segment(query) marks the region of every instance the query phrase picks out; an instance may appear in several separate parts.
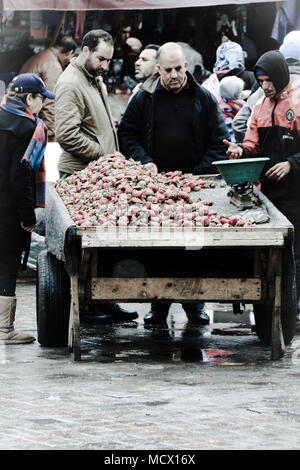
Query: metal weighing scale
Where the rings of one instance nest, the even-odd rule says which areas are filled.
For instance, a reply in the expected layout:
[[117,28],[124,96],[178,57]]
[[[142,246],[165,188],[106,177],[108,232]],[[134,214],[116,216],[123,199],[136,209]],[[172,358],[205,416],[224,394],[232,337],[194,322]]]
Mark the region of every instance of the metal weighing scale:
[[254,194],[253,183],[244,183],[242,184],[237,184],[231,185],[231,189],[228,193],[228,196],[231,197],[230,202],[236,206],[240,210],[251,209],[261,205],[259,198]]
[[240,210],[261,208],[261,203],[258,196],[255,193],[253,183],[258,182],[265,163],[270,160],[267,158],[241,158],[243,159],[225,160],[217,161],[213,162],[217,167],[225,181],[231,188],[227,195],[231,198],[231,203],[235,205]]

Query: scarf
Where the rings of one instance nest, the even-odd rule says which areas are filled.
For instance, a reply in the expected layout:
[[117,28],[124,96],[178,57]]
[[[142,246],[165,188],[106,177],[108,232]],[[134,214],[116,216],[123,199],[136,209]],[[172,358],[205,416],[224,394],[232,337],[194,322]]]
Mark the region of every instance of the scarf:
[[46,170],[44,157],[47,141],[47,127],[41,119],[34,117],[30,110],[20,98],[16,97],[12,97],[5,95],[1,104],[0,107],[6,111],[12,114],[30,119],[36,123],[36,127],[28,146],[21,160],[21,164],[26,164],[31,170],[35,172],[35,208],[40,207],[45,208],[46,180]]

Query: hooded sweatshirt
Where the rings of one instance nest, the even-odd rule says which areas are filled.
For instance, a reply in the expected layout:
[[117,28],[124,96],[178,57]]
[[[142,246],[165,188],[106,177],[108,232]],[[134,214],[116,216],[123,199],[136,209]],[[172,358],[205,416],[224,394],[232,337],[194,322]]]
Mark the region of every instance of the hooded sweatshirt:
[[269,157],[270,161],[264,167],[263,176],[269,168],[280,162],[289,161],[291,165],[291,172],[277,183],[262,176],[262,191],[274,202],[282,199],[289,200],[300,200],[300,101],[300,92],[293,87],[289,77],[289,70],[284,57],[279,51],[269,51],[261,56],[255,66],[254,71],[263,71],[269,77],[277,92],[274,98],[265,97],[255,105],[242,146],[244,150],[244,156],[254,156]]
[[289,72],[287,63],[282,53],[278,49],[273,51],[269,51],[262,55],[255,65],[254,70],[255,76],[257,80],[257,70],[263,70],[270,78],[276,89],[277,93],[281,92],[288,84],[290,80],[289,76]]
[[[255,92],[250,95],[246,103],[240,111],[235,116],[232,123],[232,127],[236,141],[238,142],[242,142],[245,136],[247,128],[247,123],[250,117],[252,110],[257,102],[263,98],[264,94],[263,89],[259,87]],[[300,30],[299,33],[299,43],[295,44],[293,41],[292,47],[285,47],[290,45],[290,43],[283,43],[279,50],[284,56],[286,60],[289,70],[290,80],[293,84],[294,87],[300,90]],[[286,36],[288,37],[291,33]]]

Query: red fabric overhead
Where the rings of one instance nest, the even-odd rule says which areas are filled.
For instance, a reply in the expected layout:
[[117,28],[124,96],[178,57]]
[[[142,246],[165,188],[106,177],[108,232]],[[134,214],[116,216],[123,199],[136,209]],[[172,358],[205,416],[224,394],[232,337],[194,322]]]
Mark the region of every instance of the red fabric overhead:
[[187,7],[208,6],[231,4],[262,3],[264,1],[275,2],[272,0],[252,0],[251,2],[247,0],[166,0],[3,0],[3,10],[49,10],[53,9],[58,10],[93,10],[132,9],[150,9],[173,8]]

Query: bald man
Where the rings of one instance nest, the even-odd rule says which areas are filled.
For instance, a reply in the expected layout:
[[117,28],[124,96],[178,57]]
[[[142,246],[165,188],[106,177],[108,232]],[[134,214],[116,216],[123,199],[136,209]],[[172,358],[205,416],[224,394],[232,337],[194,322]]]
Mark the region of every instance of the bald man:
[[[119,138],[120,150],[127,158],[131,157],[146,165],[152,166],[154,171],[165,172],[179,170],[185,173],[202,174],[209,174],[216,173],[216,168],[212,161],[226,159],[226,148],[222,139],[229,135],[216,99],[205,89],[199,85],[187,70],[187,65],[182,48],[177,43],[166,43],[158,50],[157,65],[159,76],[156,81],[147,81],[143,84],[143,88],[133,96],[125,112],[119,128]],[[164,304],[152,303],[151,311],[144,318],[145,324],[158,324],[166,321],[170,304]],[[182,304],[190,322],[201,324],[206,324],[210,321],[203,309],[203,304]]]

